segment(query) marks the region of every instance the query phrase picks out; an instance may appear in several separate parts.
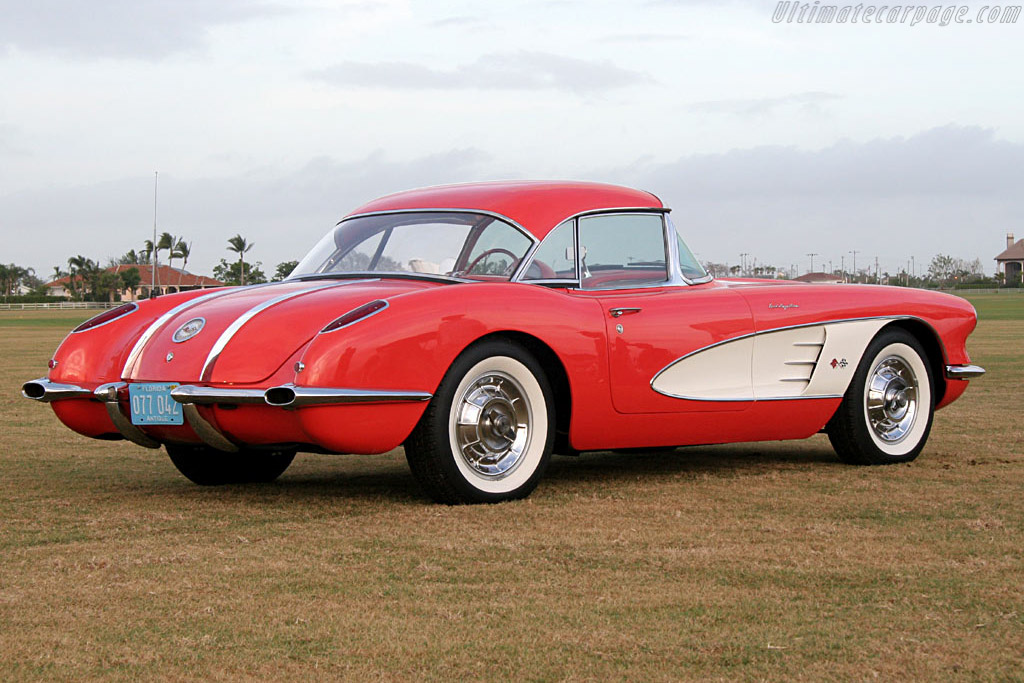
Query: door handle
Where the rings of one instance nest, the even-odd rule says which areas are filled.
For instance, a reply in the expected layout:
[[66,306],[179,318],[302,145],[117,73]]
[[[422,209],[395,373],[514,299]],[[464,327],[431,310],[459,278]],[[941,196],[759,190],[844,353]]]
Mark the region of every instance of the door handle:
[[614,318],[618,318],[623,316],[636,314],[642,311],[642,309],[638,307],[617,307],[609,309],[610,315]]

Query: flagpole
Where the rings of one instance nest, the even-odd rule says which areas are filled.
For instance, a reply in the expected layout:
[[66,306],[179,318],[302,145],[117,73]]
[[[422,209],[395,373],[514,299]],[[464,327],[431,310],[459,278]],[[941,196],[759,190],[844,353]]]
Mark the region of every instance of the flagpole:
[[153,237],[151,255],[151,272],[152,280],[150,298],[154,297],[156,285],[157,251],[156,247],[157,241],[157,203],[158,181],[158,171],[155,171],[154,184],[154,210]]

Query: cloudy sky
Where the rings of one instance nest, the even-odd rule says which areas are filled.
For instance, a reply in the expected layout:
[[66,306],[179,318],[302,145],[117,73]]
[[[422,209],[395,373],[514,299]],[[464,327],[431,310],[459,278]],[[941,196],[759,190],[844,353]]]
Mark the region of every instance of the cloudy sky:
[[[256,244],[250,255],[269,272],[281,261],[299,258],[341,215],[374,196],[418,186],[499,178],[570,178],[614,182],[648,189],[663,198],[701,259],[737,264],[743,251],[765,263],[807,271],[811,251],[816,264],[879,260],[883,270],[897,272],[914,255],[919,270],[937,252],[982,261],[989,272],[1009,230],[1024,235],[1024,17],[1011,24],[868,23],[827,24],[774,22],[775,2],[682,0],[418,1],[0,0],[0,261],[33,267],[43,276],[77,253],[102,261],[138,246],[153,233],[153,172],[160,171],[158,227],[194,242],[189,271],[209,274],[237,232]],[[974,18],[984,5],[976,2],[963,17]]]

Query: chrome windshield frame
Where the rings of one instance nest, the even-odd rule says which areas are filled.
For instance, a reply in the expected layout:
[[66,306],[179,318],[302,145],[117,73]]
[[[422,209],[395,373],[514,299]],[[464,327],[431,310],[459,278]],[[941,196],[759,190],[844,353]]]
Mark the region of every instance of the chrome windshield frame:
[[[517,275],[521,272],[523,264],[532,259],[533,255],[541,241],[533,234],[519,223],[505,215],[495,212],[481,209],[430,207],[424,208],[398,209],[359,213],[346,216],[337,222],[332,230],[351,220],[368,217],[408,214],[453,213],[468,214],[492,217],[514,228],[529,240],[530,244],[508,282],[514,282]],[[401,272],[407,275],[432,275],[449,279],[455,282],[483,282],[473,278],[462,276],[439,276],[435,274],[427,274]],[[320,276],[328,276],[333,273],[305,273],[290,276],[282,281]],[[335,274],[342,275],[355,274],[375,276],[388,275],[388,271],[361,271],[357,273],[341,272]]]

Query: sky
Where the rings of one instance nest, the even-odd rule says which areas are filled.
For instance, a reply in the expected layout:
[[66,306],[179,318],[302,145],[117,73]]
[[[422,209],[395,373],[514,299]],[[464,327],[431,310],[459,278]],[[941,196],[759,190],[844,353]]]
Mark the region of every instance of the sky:
[[688,0],[522,0],[505,2],[158,0],[0,0],[0,262],[32,267],[44,278],[77,253],[104,263],[153,237],[155,173],[159,173],[156,227],[193,243],[188,271],[210,275],[236,233],[255,244],[248,256],[271,274],[277,263],[300,259],[341,216],[379,195],[426,185],[511,178],[576,179],[617,183],[652,191],[673,209],[673,219],[700,260],[738,265],[744,252],[761,263],[803,272],[815,268],[874,264],[895,274],[913,257],[919,274],[936,253],[981,262],[989,274],[1009,232],[1024,236],[1024,23],[979,23],[980,2],[964,6],[963,23],[898,22],[816,23],[785,21],[776,2]]

